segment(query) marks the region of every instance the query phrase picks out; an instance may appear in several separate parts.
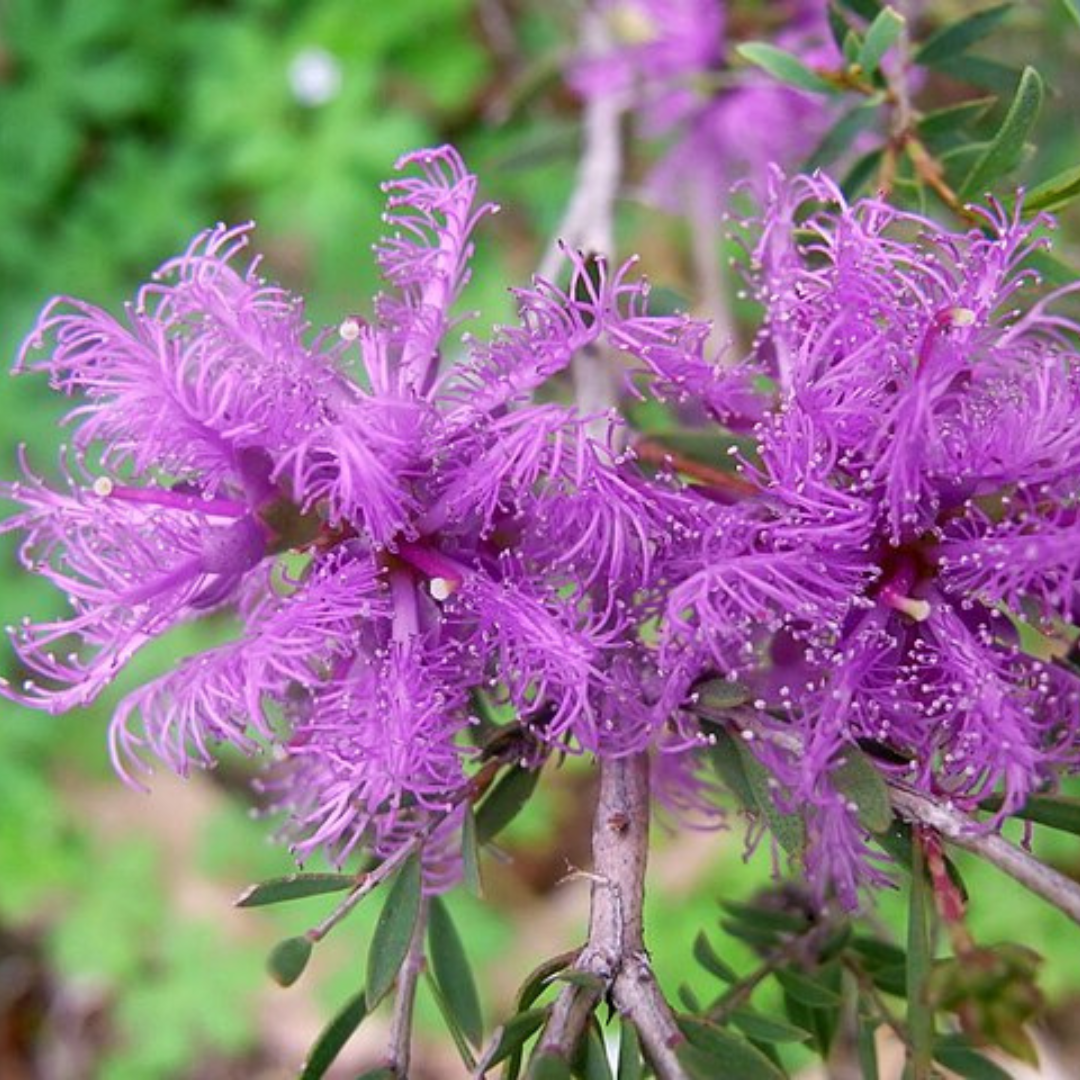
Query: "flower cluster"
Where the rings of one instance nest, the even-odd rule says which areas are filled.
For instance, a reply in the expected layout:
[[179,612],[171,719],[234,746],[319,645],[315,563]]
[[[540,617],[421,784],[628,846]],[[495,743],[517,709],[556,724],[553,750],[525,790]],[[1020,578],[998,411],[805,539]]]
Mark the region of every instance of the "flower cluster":
[[221,742],[283,758],[268,785],[293,818],[292,834],[300,857],[320,847],[340,862],[360,844],[382,855],[421,833],[445,850],[467,791],[478,695],[509,705],[536,745],[619,755],[649,744],[663,721],[657,675],[637,625],[659,609],[657,588],[670,547],[685,530],[686,498],[674,488],[648,487],[621,450],[617,419],[589,417],[531,395],[584,351],[611,347],[666,379],[679,358],[699,351],[706,330],[681,318],[646,315],[644,285],[575,257],[567,292],[543,281],[517,294],[521,322],[486,340],[450,341],[455,301],[467,280],[474,227],[494,206],[476,204],[476,181],[450,147],[410,154],[387,189],[391,233],[376,252],[391,293],[378,299],[372,318],[347,317],[335,331],[311,332],[298,299],[260,277],[257,259],[244,264],[249,228],[212,229],[157,273],[120,320],[79,300],[50,303],[20,359],[20,368],[47,372],[54,387],[77,398],[59,488],[30,472],[0,491],[23,507],[1,527],[23,533],[22,560],[70,597],[71,615],[11,631],[27,679],[4,695],[58,712],[93,700],[140,647],[182,622],[225,607],[239,614],[240,634],[127,695],[116,712],[111,735],[116,767],[136,781],[154,756],[179,772],[209,764]]
[[1075,620],[1080,592],[1080,427],[1080,324],[1061,313],[1068,290],[1044,295],[1029,263],[1043,226],[993,208],[970,231],[958,233],[871,199],[852,204],[823,176],[785,180],[775,173],[751,257],[752,277],[765,314],[752,359],[775,388],[775,404],[757,429],[757,453],[741,464],[759,496],[716,512],[714,529],[668,600],[668,650],[750,684],[760,720],[757,748],[791,801],[808,811],[810,872],[854,904],[859,881],[875,878],[856,813],[833,781],[849,747],[862,746],[893,779],[973,809],[992,793],[1001,794],[999,818],[1016,810],[1080,752],[1080,681],[1064,663],[1064,626]]

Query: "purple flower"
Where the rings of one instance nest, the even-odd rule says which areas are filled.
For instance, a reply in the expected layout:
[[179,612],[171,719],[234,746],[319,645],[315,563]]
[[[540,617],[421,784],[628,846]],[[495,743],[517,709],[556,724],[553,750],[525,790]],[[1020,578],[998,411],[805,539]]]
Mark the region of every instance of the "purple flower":
[[620,420],[611,416],[606,440],[591,435],[598,419],[530,396],[583,349],[611,348],[667,386],[690,364],[683,356],[700,350],[705,330],[683,318],[647,316],[644,285],[574,255],[568,292],[543,281],[517,293],[521,321],[484,342],[451,339],[455,303],[467,280],[474,227],[494,206],[476,204],[476,182],[453,149],[446,147],[408,155],[388,189],[390,234],[376,251],[391,293],[376,300],[371,320],[349,316],[334,333],[309,331],[298,300],[258,277],[257,262],[237,270],[248,230],[214,229],[161,271],[120,322],[84,303],[63,300],[47,307],[21,365],[48,372],[57,388],[77,396],[64,490],[32,475],[0,489],[24,508],[2,526],[24,533],[23,559],[72,597],[71,617],[15,631],[15,648],[30,677],[21,690],[0,686],[13,699],[59,711],[92,699],[145,642],[215,606],[235,608],[242,626],[236,640],[198,655],[128,696],[117,709],[110,738],[118,769],[137,782],[154,757],[179,772],[212,764],[216,744],[271,751],[277,763],[266,787],[289,815],[299,857],[321,848],[338,862],[361,846],[385,856],[399,844],[423,840],[432,888],[452,880],[455,829],[470,793],[475,694],[508,705],[535,745],[613,755],[648,746],[666,719],[665,685],[637,628],[657,612],[665,562],[696,525],[690,500],[673,485],[650,486],[625,452]]
[[[894,777],[974,810],[993,791],[1003,796],[998,821],[1077,760],[1080,687],[1072,670],[1048,658],[1065,654],[1057,629],[1074,615],[1077,599],[1076,508],[1080,487],[1080,326],[1060,311],[1064,291],[1044,295],[1027,259],[1043,242],[1041,226],[992,208],[978,227],[959,233],[870,199],[849,206],[825,177],[775,178],[751,258],[754,285],[766,313],[753,358],[777,389],[770,414],[757,428],[757,454],[742,465],[761,496],[722,511],[668,601],[668,651],[753,685],[763,727],[799,737],[798,756],[765,738],[755,742],[793,804],[807,808],[810,872],[853,904],[857,882],[878,879],[866,860],[865,833],[833,780],[848,746],[883,750],[877,765]],[[1026,623],[1050,636],[1038,650],[1022,640]]]

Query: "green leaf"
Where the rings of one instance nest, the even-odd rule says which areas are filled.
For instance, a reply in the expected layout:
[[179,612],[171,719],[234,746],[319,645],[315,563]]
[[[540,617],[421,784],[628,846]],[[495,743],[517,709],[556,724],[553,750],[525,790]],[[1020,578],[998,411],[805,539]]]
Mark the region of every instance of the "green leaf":
[[742,762],[742,757],[737,740],[725,728],[709,724],[707,728],[709,740],[706,752],[711,765],[729,792],[737,799],[744,809],[751,811],[757,811],[757,803]]
[[845,196],[850,199],[856,197],[878,169],[882,160],[884,152],[883,148],[879,147],[861,155],[851,167],[841,182],[841,188]]
[[583,1080],[614,1080],[601,1033],[595,1019],[589,1025],[587,1032],[579,1045],[578,1052],[575,1056],[573,1075]]
[[1040,111],[1043,98],[1043,80],[1033,68],[1025,67],[1013,100],[1000,128],[961,186],[958,195],[962,200],[980,196],[1002,176],[1010,171],[1019,163],[1027,137]]
[[765,42],[748,42],[737,47],[736,53],[750,63],[760,67],[775,78],[784,83],[807,91],[828,94],[833,94],[835,87],[807,66],[796,56]]
[[563,981],[580,987],[596,994],[602,993],[606,987],[605,981],[599,976],[590,972],[573,969],[566,969],[553,976],[553,981]]
[[990,34],[1012,9],[1012,3],[1004,3],[999,6],[979,11],[966,18],[942,28],[929,38],[915,53],[914,59],[917,64],[932,66],[948,66],[962,53]]
[[795,1000],[812,1008],[831,1008],[839,1006],[841,1002],[841,996],[818,978],[813,978],[801,973],[788,969],[779,969],[774,974],[777,980],[788,995]]
[[693,956],[702,967],[717,978],[732,985],[738,981],[738,975],[728,964],[721,959],[715,951],[704,930],[698,932],[693,948]]
[[532,1060],[528,1073],[528,1080],[570,1080],[572,1075],[569,1065],[560,1057],[554,1054],[546,1053]]
[[957,57],[946,66],[950,77],[991,91],[998,95],[1010,94],[1015,86],[1021,71],[1013,66],[980,56],[962,55]]
[[525,1043],[543,1024],[549,1012],[544,1006],[517,1013],[498,1029],[496,1042],[490,1056],[484,1060],[483,1065],[487,1069],[497,1064],[522,1047]]
[[882,9],[882,5],[879,0],[836,0],[840,6],[849,10],[869,21],[874,19]]
[[479,844],[477,836],[476,818],[471,804],[467,804],[464,812],[461,835],[463,885],[476,896],[482,896],[483,890],[479,859]]
[[302,975],[312,954],[313,942],[305,936],[298,936],[283,940],[274,947],[268,958],[267,964],[270,975],[278,984],[284,987],[291,986]]
[[963,1035],[947,1035],[937,1039],[934,1045],[934,1057],[938,1062],[966,1080],[1010,1080],[1011,1074],[974,1049]]
[[358,883],[356,876],[352,875],[331,873],[297,873],[272,879],[248,887],[235,901],[236,907],[255,907],[275,904],[312,896],[347,890],[356,887]]
[[[1041,211],[1056,211],[1080,196],[1080,166],[1075,166],[1059,173],[1028,191],[1023,199],[1023,213],[1029,214]],[[1076,828],[1066,827],[1066,831],[1076,832]]]
[[479,1047],[483,1039],[483,1026],[479,996],[471,969],[460,937],[445,903],[439,898],[434,898],[429,908],[428,939],[434,977],[456,1022],[474,1047]]
[[1080,4],[1075,0],[1059,0],[1067,13],[1079,27],[1080,25]]
[[726,711],[744,704],[750,700],[751,693],[748,687],[741,683],[723,678],[710,678],[695,685],[691,701],[695,711],[699,710],[707,715],[714,714],[722,714]]
[[574,950],[552,957],[539,965],[527,977],[518,993],[517,1004],[519,1012],[531,1006],[551,983],[558,973],[569,967],[577,958],[579,951]]
[[857,1042],[858,1059],[862,1080],[880,1080],[880,1072],[877,1051],[876,1038],[877,1022],[867,1019],[860,1019],[858,1027]]
[[850,745],[843,749],[843,764],[832,770],[830,778],[835,789],[843,795],[848,802],[854,804],[859,822],[872,833],[882,833],[889,829],[893,817],[888,788],[880,772],[867,755],[856,746]]
[[731,1021],[753,1040],[766,1043],[779,1043],[802,1042],[811,1039],[811,1034],[804,1029],[764,1015],[750,1008],[741,1008],[733,1011],[730,1016]]
[[917,132],[926,139],[932,140],[957,131],[966,125],[982,117],[997,99],[993,95],[974,99],[925,114],[916,124]]
[[931,888],[925,872],[922,846],[917,837],[912,844],[911,878],[909,884],[909,903],[907,945],[907,1022],[911,1048],[912,1062],[916,1075],[928,1076],[933,1049],[934,1025],[934,1014],[927,1001],[926,988],[927,980],[933,964],[930,925],[932,903]]
[[447,1030],[451,1037],[467,1071],[471,1074],[476,1070],[476,1060],[468,1041],[461,1029],[457,1019],[438,984],[435,980],[430,970],[425,970],[424,974],[427,986],[447,1026]]
[[391,988],[407,955],[420,912],[422,887],[422,869],[419,854],[412,853],[397,872],[381,910],[369,948],[367,967],[367,1005],[372,1009]]
[[760,762],[742,739],[734,739],[749,789],[752,793],[754,804],[779,844],[790,855],[801,855],[806,845],[806,832],[804,820],[797,813],[783,812],[778,808],[776,801],[777,784],[772,775]]
[[299,1080],[320,1080],[333,1064],[340,1052],[368,1014],[365,991],[361,990],[347,1002],[321,1033],[312,1048],[302,1069]]
[[617,1067],[617,1080],[644,1080],[644,1068],[639,1038],[633,1025],[623,1018],[620,1027],[620,1034],[619,1053]]
[[392,1068],[381,1066],[374,1069],[366,1071],[356,1078],[356,1080],[396,1080],[398,1075]]
[[906,19],[891,7],[885,7],[874,19],[868,28],[856,61],[866,74],[871,74],[876,71],[881,61],[890,48],[898,41],[906,26]]
[[531,796],[539,780],[540,770],[531,770],[514,764],[500,779],[479,806],[476,815],[476,837],[479,844],[486,844],[501,832],[518,814]]
[[737,1077],[741,1080],[784,1080],[784,1075],[769,1058],[747,1041],[714,1024],[684,1015],[678,1019],[678,1025],[688,1040],[678,1051],[679,1060],[687,1067],[693,1077],[703,1080],[713,1080],[726,1076]]
[[826,133],[804,164],[803,168],[808,171],[828,166],[847,150],[856,137],[873,124],[878,117],[881,101],[877,94],[868,101],[860,104],[841,117],[837,121]]
[[809,920],[805,915],[784,911],[771,909],[755,903],[742,903],[734,901],[721,901],[720,906],[740,921],[761,930],[798,934],[805,933],[809,926]]

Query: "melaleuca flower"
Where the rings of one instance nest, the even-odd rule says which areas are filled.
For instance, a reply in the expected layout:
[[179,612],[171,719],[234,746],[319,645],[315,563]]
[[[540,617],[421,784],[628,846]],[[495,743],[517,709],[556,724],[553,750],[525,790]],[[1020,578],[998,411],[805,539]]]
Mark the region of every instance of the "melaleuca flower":
[[652,318],[644,310],[645,285],[572,254],[568,290],[543,282],[517,293],[521,322],[483,342],[451,338],[454,305],[467,280],[474,227],[494,206],[476,204],[476,182],[452,148],[409,154],[388,189],[390,234],[376,252],[392,294],[377,299],[370,319],[350,315],[333,333],[309,331],[298,300],[238,263],[248,231],[214,229],[141,291],[124,324],[78,301],[50,304],[24,355],[24,365],[48,371],[57,387],[82,398],[70,415],[75,446],[61,491],[28,474],[2,492],[25,507],[3,526],[25,532],[24,559],[72,597],[73,616],[15,632],[16,649],[31,679],[8,697],[58,710],[92,699],[145,642],[213,607],[235,609],[241,628],[236,640],[193,657],[129,695],[116,710],[111,739],[117,767],[137,782],[156,757],[178,772],[212,764],[216,744],[271,751],[278,763],[266,788],[289,813],[298,856],[322,847],[338,862],[360,846],[384,856],[400,844],[423,838],[432,887],[450,881],[454,830],[469,792],[477,694],[510,707],[534,746],[617,755],[646,747],[661,729],[663,684],[637,627],[659,611],[659,582],[671,551],[695,525],[686,496],[672,485],[650,485],[630,461],[617,418],[596,438],[597,418],[531,395],[584,349],[610,348],[665,383],[701,345],[705,330],[682,317]]
[[[992,793],[1001,796],[999,821],[1078,758],[1080,686],[1065,664],[1062,628],[1077,617],[1080,476],[1080,325],[1062,311],[1072,289],[1043,295],[1028,257],[1043,244],[1041,221],[1027,223],[996,208],[980,212],[979,227],[960,233],[870,199],[849,206],[827,178],[774,178],[752,258],[752,277],[765,314],[753,357],[776,387],[775,403],[757,430],[757,454],[742,465],[761,495],[715,514],[715,526],[668,600],[669,652],[751,684],[764,728],[798,735],[799,754],[786,741],[754,740],[792,805],[808,811],[810,872],[854,904],[858,881],[880,879],[866,861],[865,834],[834,777],[847,749],[861,743],[891,776],[971,810]],[[1048,636],[1037,649],[1017,633],[1026,623]]]

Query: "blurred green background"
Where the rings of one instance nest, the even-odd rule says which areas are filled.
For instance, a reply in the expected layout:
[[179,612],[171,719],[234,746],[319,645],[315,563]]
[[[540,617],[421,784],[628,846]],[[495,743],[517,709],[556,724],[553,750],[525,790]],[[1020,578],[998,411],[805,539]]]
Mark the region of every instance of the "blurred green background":
[[[574,5],[462,0],[311,0],[0,0],[0,356],[13,357],[45,299],[61,292],[116,310],[151,270],[211,223],[255,219],[268,274],[308,295],[315,324],[366,310],[377,287],[369,250],[379,231],[383,181],[400,152],[451,139],[505,212],[483,226],[467,305],[485,311],[483,328],[512,312],[506,285],[526,282],[566,203],[577,155],[577,108],[555,76],[573,29]],[[211,620],[173,636],[134,665],[122,684],[83,714],[54,718],[0,705],[0,1075],[5,1080],[291,1077],[323,1021],[357,987],[374,907],[334,934],[300,985],[283,992],[262,973],[268,945],[321,917],[318,901],[270,915],[232,910],[231,902],[246,883],[291,869],[288,853],[267,841],[267,823],[253,819],[235,766],[184,783],[159,775],[151,798],[123,788],[110,772],[103,735],[111,708],[125,687],[228,629]],[[570,767],[553,778],[508,835],[514,862],[490,866],[487,903],[455,897],[490,1010],[500,1007],[535,961],[579,941],[588,886],[562,880],[588,859],[583,825],[591,796],[588,771]],[[654,864],[650,938],[660,976],[671,990],[688,977],[690,947],[698,928],[716,924],[716,896],[746,897],[770,878],[766,852],[743,866],[741,836],[734,832],[662,834]],[[1078,930],[992,872],[968,869],[976,931],[991,941],[1014,934],[1052,959],[1044,983],[1067,1018],[1080,973],[1059,955],[1080,943]],[[15,444],[25,442],[38,469],[52,469],[63,406],[37,378],[0,379],[0,472],[13,475]],[[1074,116],[1068,79],[1079,55],[1054,4],[1021,12],[1005,52],[1045,58],[1058,118]],[[625,250],[645,247],[645,265],[658,284],[685,295],[686,258],[679,226],[626,206]],[[48,613],[57,600],[19,571],[11,537],[0,537],[0,622]],[[1075,163],[1080,149],[1074,124],[1043,122],[1046,139],[1033,176]],[[417,1079],[459,1076],[451,1051],[424,1034]],[[379,1026],[365,1027],[344,1075],[355,1075],[381,1044]],[[1080,870],[1075,845],[1058,840],[1050,851],[1060,866]],[[903,906],[886,897],[877,916],[900,933]]]

